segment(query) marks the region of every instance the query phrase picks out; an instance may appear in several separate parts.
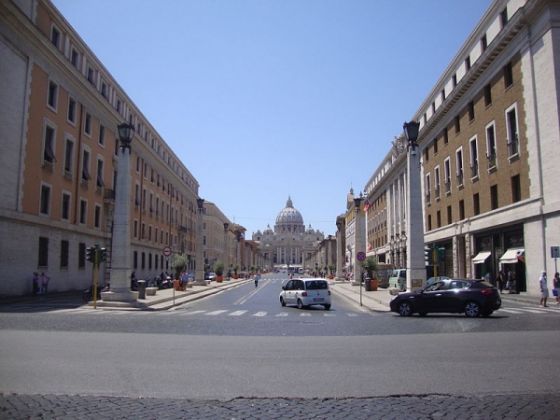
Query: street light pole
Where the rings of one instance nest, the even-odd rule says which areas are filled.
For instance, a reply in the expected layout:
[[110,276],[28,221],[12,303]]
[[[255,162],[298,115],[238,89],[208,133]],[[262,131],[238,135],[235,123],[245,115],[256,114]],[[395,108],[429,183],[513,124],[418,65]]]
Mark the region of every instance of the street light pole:
[[361,210],[361,205],[363,200],[363,196],[360,192],[360,196],[354,198],[355,214],[355,219],[354,226],[355,224],[354,237],[355,246],[354,253],[354,284],[359,281],[360,293],[360,306],[362,306],[362,271],[361,262],[358,258],[365,249],[364,242],[362,237],[365,233],[362,224],[362,220],[363,216]]
[[115,190],[115,207],[114,212],[111,257],[110,291],[100,293],[104,306],[134,306],[138,298],[138,292],[130,290],[130,279],[132,270],[131,257],[130,234],[130,167],[131,149],[130,145],[132,141],[134,126],[125,122],[117,126],[120,144],[117,167],[117,178]]
[[423,252],[424,248],[424,238],[422,212],[421,179],[420,174],[420,157],[417,151],[418,146],[417,141],[419,130],[419,123],[415,121],[411,121],[403,124],[403,128],[407,141],[407,212],[406,216],[407,248],[407,290],[409,291],[420,288],[426,280],[426,272]]
[[195,284],[200,285],[206,285],[204,277],[204,265],[203,242],[203,231],[202,227],[203,221],[204,199],[200,198],[197,198],[197,208],[198,212],[197,223],[197,230],[196,253],[196,257],[195,280]]
[[228,239],[229,223],[225,222],[223,223],[224,229],[224,264],[225,270],[228,270],[229,265],[228,260],[229,262],[229,254]]

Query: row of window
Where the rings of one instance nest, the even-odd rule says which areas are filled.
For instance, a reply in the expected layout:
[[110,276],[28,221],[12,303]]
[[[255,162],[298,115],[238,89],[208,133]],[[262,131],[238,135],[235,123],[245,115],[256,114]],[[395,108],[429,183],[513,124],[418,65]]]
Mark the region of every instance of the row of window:
[[[56,125],[47,119],[44,124],[43,146],[42,153],[42,167],[52,171],[54,165],[57,160],[56,155],[57,144],[56,139]],[[76,142],[71,135],[65,134],[64,139],[63,164],[62,168],[64,178],[73,180]],[[79,180],[86,186],[91,178],[91,150],[89,146],[85,144],[82,147],[79,174]],[[95,184],[97,188],[105,188],[105,183],[104,174],[105,166],[103,156],[98,155],[96,159]],[[114,172],[113,189],[116,176]]]
[[[39,210],[40,215],[47,216],[51,216],[52,210],[53,190],[52,186],[44,182],[41,183]],[[70,222],[72,199],[72,194],[67,191],[63,191],[61,195],[61,220]],[[88,220],[88,201],[83,198],[79,199],[78,215],[77,222],[80,224],[85,225]],[[94,204],[94,228],[101,228],[102,214],[102,206],[98,204]]]
[[[521,183],[519,174],[510,178],[510,183],[512,202],[517,202],[521,200]],[[490,186],[490,206],[489,211],[494,210],[499,208],[498,184]],[[432,214],[427,214],[427,231],[441,227],[442,225],[441,211],[436,211],[436,223],[433,227],[432,220]],[[473,216],[481,214],[480,196],[479,192],[472,195],[472,212]],[[458,216],[457,220],[464,220],[466,217],[464,200],[459,200],[458,205]],[[454,223],[452,207],[450,204],[447,208],[447,225]]]
[[[164,259],[163,255],[141,252],[141,263],[140,267],[143,271],[146,267],[146,259],[147,261],[147,267],[150,271],[152,268],[156,270],[161,269],[169,270],[169,263],[168,259]],[[38,269],[49,269],[49,247],[51,240],[47,237],[39,237],[38,246]],[[70,241],[62,239],[59,244],[60,254],[59,268],[62,270],[68,270],[70,267]],[[78,245],[77,265],[78,269],[83,270],[86,268],[86,244],[81,241]],[[134,269],[138,269],[138,251],[133,251],[133,265]]]
[[[520,148],[519,143],[517,108],[517,103],[508,108],[505,113],[507,138],[504,144],[507,148],[507,155],[510,162],[519,157]],[[496,171],[498,166],[497,151],[498,143],[496,137],[496,126],[494,120],[485,127],[486,147],[486,163],[488,172]],[[480,172],[478,137],[474,136],[469,141],[469,151],[470,177],[474,182],[478,179]],[[463,155],[463,148],[462,146],[455,151],[455,173],[458,187],[463,186],[465,176],[464,172]],[[452,182],[451,169],[451,160],[448,156],[444,161],[443,186],[444,184],[446,194],[450,194]],[[440,196],[440,188],[441,182],[440,169],[439,165],[434,168],[434,195],[437,200]],[[427,203],[431,200],[431,195],[432,191],[431,172],[425,173],[425,194]]]
[[[438,97],[434,98],[429,108],[424,112],[420,122],[422,126],[426,125],[428,121],[436,112],[438,107],[442,105],[453,90],[457,87],[460,77],[464,78],[471,69],[471,55],[474,51],[474,60],[478,59],[488,48],[488,36],[486,31],[478,41],[478,45],[474,46],[470,53],[464,59],[459,68],[451,77],[447,84],[441,90]],[[500,12],[497,23],[495,24],[499,24],[499,30],[501,30],[508,24],[508,14],[507,7]],[[511,63],[504,68],[504,77],[506,88],[510,86],[513,82]],[[469,106],[469,116],[471,120],[474,119],[474,115],[471,115],[471,111],[474,112],[474,108],[472,102]],[[497,36],[497,32],[492,28],[487,29]],[[457,124],[458,116],[456,119]]]
[[[116,111],[131,124],[135,126],[137,134],[154,150],[173,172],[177,174],[181,179],[192,191],[196,191],[196,184],[194,180],[182,166],[178,160],[174,158],[172,152],[167,150],[153,135],[150,135],[146,124],[143,123],[138,115],[133,115],[131,108],[126,105],[119,97],[115,88],[111,86],[101,74],[89,61],[84,54],[80,53],[68,36],[68,47],[64,49],[65,56],[69,59],[72,64]],[[53,81],[49,82],[48,97],[48,104],[51,109],[57,111],[58,91],[58,85]],[[51,26],[51,41],[59,51],[62,51],[63,37],[61,32],[57,26],[53,24]],[[75,124],[76,111],[75,107],[76,103],[72,99],[68,111],[68,120]],[[86,133],[91,132],[91,117],[86,114],[84,125],[84,130]]]

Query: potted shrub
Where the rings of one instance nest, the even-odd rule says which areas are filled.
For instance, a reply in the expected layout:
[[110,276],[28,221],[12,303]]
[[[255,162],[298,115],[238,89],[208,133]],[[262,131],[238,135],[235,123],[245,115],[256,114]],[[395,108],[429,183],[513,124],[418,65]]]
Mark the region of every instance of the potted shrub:
[[216,275],[216,280],[219,284],[220,283],[223,281],[224,263],[219,260],[215,262],[214,267],[214,271]]
[[375,257],[370,256],[365,259],[362,265],[363,268],[366,272],[368,276],[369,280],[369,289],[366,284],[366,290],[376,291],[378,287],[378,281],[376,277],[375,272],[377,268],[377,263]]
[[181,254],[174,254],[172,262],[172,266],[174,269],[174,286],[176,290],[181,290],[180,283],[180,275],[185,269],[187,265],[187,259],[185,255]]

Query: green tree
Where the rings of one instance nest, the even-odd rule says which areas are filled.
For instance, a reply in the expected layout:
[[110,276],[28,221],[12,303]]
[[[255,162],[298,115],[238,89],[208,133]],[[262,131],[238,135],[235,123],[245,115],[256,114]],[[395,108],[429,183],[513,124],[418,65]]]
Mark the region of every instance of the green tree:
[[183,254],[175,254],[173,255],[172,264],[173,269],[174,267],[175,275],[175,279],[179,279],[180,273],[185,270],[185,269],[187,265],[187,259],[185,255]]
[[377,269],[377,262],[375,258],[376,257],[370,256],[366,258],[366,259],[362,264],[363,269],[366,271],[369,278],[372,279],[374,278],[374,273]]
[[223,261],[217,260],[214,265],[214,272],[215,272],[217,276],[222,276],[224,271],[224,263],[222,262]]

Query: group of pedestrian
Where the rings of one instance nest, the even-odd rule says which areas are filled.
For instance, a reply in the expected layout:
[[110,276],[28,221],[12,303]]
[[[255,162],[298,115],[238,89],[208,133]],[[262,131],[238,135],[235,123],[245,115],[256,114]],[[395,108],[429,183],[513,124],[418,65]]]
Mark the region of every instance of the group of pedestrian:
[[48,290],[48,286],[50,279],[43,271],[39,276],[38,272],[34,272],[32,280],[32,292],[34,295],[41,294],[47,294]]
[[[540,306],[547,307],[547,300],[549,296],[549,292],[547,282],[547,276],[545,271],[543,270],[539,279],[539,284],[541,293]],[[556,271],[553,281],[553,295],[556,299],[556,304],[560,306],[560,274]]]
[[501,269],[498,273],[496,280],[496,284],[501,294],[505,288],[510,294],[518,293],[517,288],[516,273],[512,270],[505,270]]

